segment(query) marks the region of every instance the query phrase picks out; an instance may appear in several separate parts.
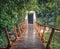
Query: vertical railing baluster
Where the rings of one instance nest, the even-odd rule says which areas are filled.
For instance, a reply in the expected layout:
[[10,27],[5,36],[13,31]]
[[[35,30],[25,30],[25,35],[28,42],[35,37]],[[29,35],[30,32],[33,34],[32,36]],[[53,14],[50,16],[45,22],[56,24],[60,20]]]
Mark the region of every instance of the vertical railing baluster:
[[16,26],[14,26],[14,34],[16,39],[15,40],[17,39],[17,35]]
[[44,38],[44,33],[46,29],[45,25],[44,28],[42,25],[43,29],[42,38],[41,39],[44,44],[45,39]]
[[20,28],[20,24],[18,24],[18,35],[19,37],[21,32]]

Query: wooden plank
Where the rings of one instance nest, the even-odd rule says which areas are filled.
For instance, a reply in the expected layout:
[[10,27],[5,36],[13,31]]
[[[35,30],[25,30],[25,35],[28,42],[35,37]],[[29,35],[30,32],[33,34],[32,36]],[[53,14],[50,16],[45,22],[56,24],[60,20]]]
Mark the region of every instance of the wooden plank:
[[[33,29],[33,25],[32,24],[31,25],[28,25],[28,28],[27,31],[25,32],[22,38],[20,38],[20,40],[16,41],[16,45],[12,46],[11,49],[45,49],[44,45],[42,43],[40,39],[40,37],[35,34],[34,33],[33,31],[34,29]],[[28,31],[28,32],[27,31]],[[27,32],[27,33],[26,33]]]

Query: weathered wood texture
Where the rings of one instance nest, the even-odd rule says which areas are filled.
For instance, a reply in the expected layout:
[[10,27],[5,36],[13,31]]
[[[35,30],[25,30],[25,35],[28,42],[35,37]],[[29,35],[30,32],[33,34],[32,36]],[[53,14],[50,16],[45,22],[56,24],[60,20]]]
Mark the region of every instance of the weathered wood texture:
[[[9,32],[8,32],[7,28],[4,29],[7,40],[8,41],[8,44],[7,47],[3,48],[0,47],[0,49],[8,49],[11,47],[16,43],[16,41],[18,41],[20,37],[21,38],[23,35],[25,33],[27,26],[26,22],[23,22],[22,24],[18,24],[18,31],[15,25],[14,25],[14,30],[13,33],[15,37],[15,40],[12,41],[12,39],[10,38]],[[21,26],[23,26],[22,28]],[[23,24],[23,25],[22,25]]]
[[46,49],[50,49],[50,44],[54,33],[55,29],[53,27],[49,38],[46,48]]
[[32,24],[29,24],[28,27],[27,31],[24,33],[23,37],[18,40],[15,45],[14,45],[9,49],[45,49],[45,48],[40,39],[36,34],[36,32],[35,32]]
[[[60,27],[58,28],[46,25],[44,25],[38,24],[36,21],[37,26],[39,26],[48,27],[52,29],[48,40],[46,47],[46,49],[50,49],[50,46],[53,35],[55,30],[56,30],[60,31]],[[44,28],[44,30],[45,30],[45,29]],[[43,35],[44,35],[44,34],[43,33]]]

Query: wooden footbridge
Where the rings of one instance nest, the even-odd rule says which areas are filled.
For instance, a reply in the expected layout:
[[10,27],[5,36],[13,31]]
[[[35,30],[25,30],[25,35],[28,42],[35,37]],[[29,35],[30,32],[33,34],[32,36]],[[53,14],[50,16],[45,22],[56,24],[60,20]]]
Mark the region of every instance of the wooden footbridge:
[[[60,31],[60,28],[55,28],[55,27],[47,26],[47,25],[41,25],[36,22],[36,16],[35,16],[35,12],[33,12],[34,14],[29,14],[29,16],[26,16],[26,21],[24,21],[16,26],[16,25],[14,26],[14,31],[11,33],[9,33],[7,28],[4,29],[5,32],[5,34],[8,41],[8,45],[6,47],[0,48],[0,49],[50,49],[51,40],[52,40],[53,34],[54,34],[55,30],[59,30]],[[51,29],[51,32],[48,41],[47,41],[44,39],[44,33],[46,31],[46,27],[50,28]],[[12,38],[9,36],[13,34],[14,35],[14,38],[12,37]],[[43,43],[47,43],[47,45],[45,47]],[[41,29],[43,29],[42,33],[41,33]],[[32,15],[34,15],[34,17]],[[31,11],[32,12],[32,11]],[[28,19],[27,19],[28,18]],[[28,23],[28,24],[27,23]],[[17,27],[18,26],[18,27]]]
[[[55,28],[48,26],[41,25],[35,22],[34,24],[28,24],[28,26],[26,22],[21,23],[23,24],[18,24],[18,29],[17,31],[16,26],[14,26],[14,30],[13,34],[15,37],[16,38],[12,39],[11,40],[10,35],[7,28],[5,28],[5,33],[8,41],[8,45],[5,47],[4,48],[0,48],[1,49],[50,49],[50,44],[55,30],[59,30],[59,28]],[[44,35],[45,27],[48,27],[52,29],[51,32],[50,36],[48,41],[45,41],[44,39]],[[44,29],[42,34],[41,37],[39,33],[41,32],[39,32],[41,29],[42,27]],[[45,42],[47,42],[46,48],[43,44]],[[22,25],[22,26],[21,27],[21,25]]]

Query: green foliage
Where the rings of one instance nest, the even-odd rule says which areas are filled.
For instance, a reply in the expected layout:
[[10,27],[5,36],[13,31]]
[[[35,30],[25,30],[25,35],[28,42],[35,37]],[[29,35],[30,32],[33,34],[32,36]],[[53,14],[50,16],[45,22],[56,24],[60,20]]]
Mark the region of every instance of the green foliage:
[[[52,39],[50,46],[51,49],[59,49],[60,47],[60,32],[55,32]],[[46,32],[48,33],[45,33],[45,40],[48,40],[49,38],[50,32]],[[47,43],[44,43],[44,45],[47,45]]]
[[[58,19],[57,17],[59,14],[60,13],[57,6],[58,6],[56,1],[54,0],[47,1],[49,0],[47,0],[45,1],[42,0],[38,2],[39,4],[39,8],[41,8],[36,11],[37,12],[37,16],[41,18],[39,21],[40,21],[39,24],[40,24],[44,23],[42,24],[44,25],[45,24],[55,27],[58,25],[55,23],[59,21],[56,21],[56,17]],[[41,23],[41,19],[42,19],[42,23]],[[45,21],[43,21],[43,20],[44,20]]]
[[60,16],[57,16],[56,23],[56,25],[59,29],[60,25]]
[[37,21],[37,23],[44,25],[45,24],[45,20],[41,18],[38,18]]
[[0,47],[6,47],[8,44],[8,42],[4,33],[3,31],[0,35]]
[[[8,31],[12,31],[14,26],[15,25],[22,22],[24,18],[24,4],[23,0],[18,1],[20,0],[15,1],[17,0],[0,0],[0,47],[2,47],[7,44],[7,39],[5,37],[4,32],[4,28],[7,27],[8,29]],[[23,3],[22,4],[22,2],[23,2]],[[19,3],[20,3],[20,4],[19,5]],[[4,41],[5,41],[5,42],[4,43]]]
[[[4,28],[7,27],[8,31],[13,31],[13,27],[14,27],[14,25],[17,25],[18,23],[21,23],[22,21],[24,21],[25,12],[28,10],[29,11],[29,10],[35,10],[38,6],[37,6],[37,0],[0,0],[0,34],[1,36],[0,36],[1,38],[0,38],[0,42],[1,42],[0,44],[1,44],[0,46],[4,46],[2,44],[4,44],[2,43],[4,40],[2,39],[2,37],[4,37],[4,35],[1,35],[1,34],[4,34]],[[6,39],[6,38],[5,39]],[[6,42],[5,42],[6,43]],[[2,43],[2,44],[1,43]]]
[[[18,23],[21,23],[22,21],[24,21],[24,16],[25,16],[26,11],[30,11],[30,10],[33,10],[37,12],[37,14],[40,14],[39,16],[41,16],[42,17],[42,20],[41,21],[38,20],[39,23],[41,22],[42,24],[45,24],[45,22],[47,22],[47,20],[51,20],[52,16],[55,16],[53,17],[55,19],[54,17],[56,17],[56,14],[59,14],[59,12],[58,12],[59,10],[57,10],[55,9],[56,6],[55,6],[55,3],[54,0],[0,0],[0,34],[1,36],[0,36],[0,45],[4,40],[1,38],[4,37],[3,33],[4,34],[4,28],[7,27],[9,31],[13,30],[13,26],[18,24]],[[45,18],[43,19],[43,17]],[[60,22],[59,19],[58,20]],[[50,18],[51,17],[51,18]],[[50,19],[49,19],[50,18]],[[53,21],[53,20],[52,20]],[[48,21],[49,22],[49,21]],[[43,23],[42,22],[43,22]],[[2,34],[2,35],[1,34]],[[6,38],[5,39],[6,39]]]

